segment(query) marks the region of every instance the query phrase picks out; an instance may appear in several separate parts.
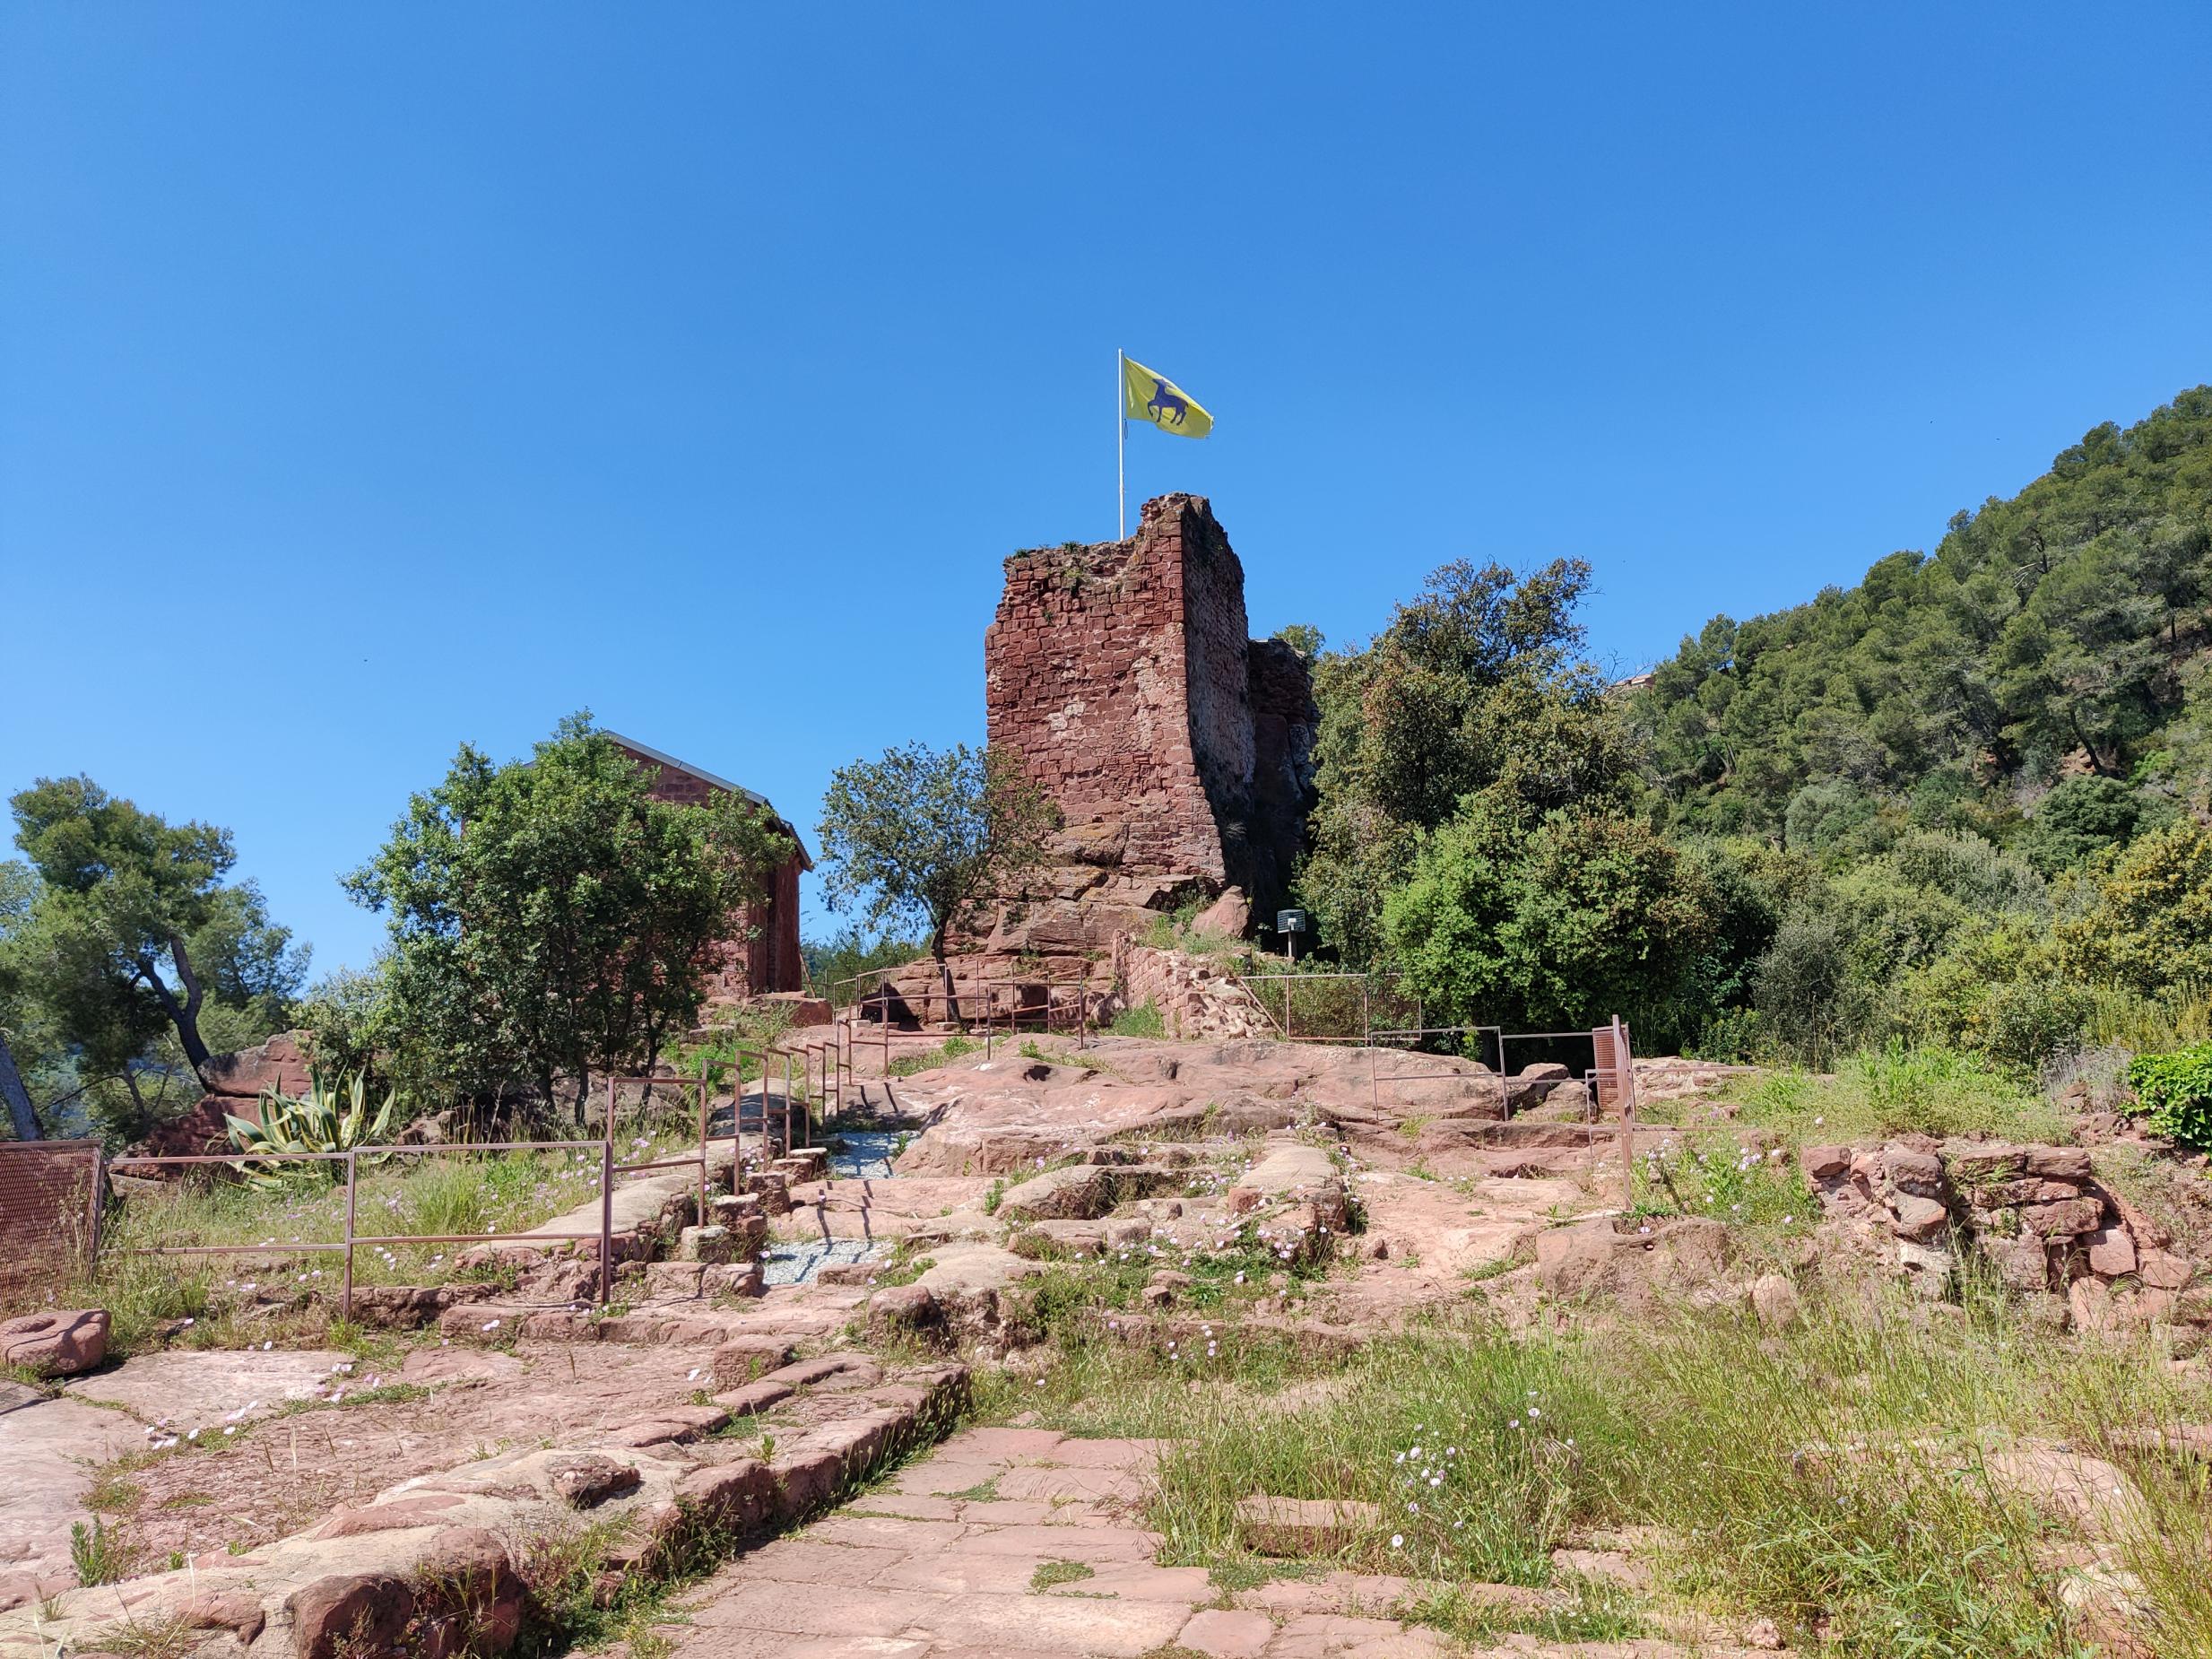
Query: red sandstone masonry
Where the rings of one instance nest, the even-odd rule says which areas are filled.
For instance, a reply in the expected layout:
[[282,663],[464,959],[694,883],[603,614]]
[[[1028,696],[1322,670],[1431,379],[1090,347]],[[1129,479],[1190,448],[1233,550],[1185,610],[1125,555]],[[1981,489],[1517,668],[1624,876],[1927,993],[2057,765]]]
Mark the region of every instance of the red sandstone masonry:
[[[1060,851],[1074,864],[1040,884],[1063,907],[1110,916],[1167,908],[1192,892],[1211,895],[1236,884],[1265,908],[1279,897],[1311,804],[1310,748],[1317,719],[1304,664],[1284,646],[1249,642],[1242,566],[1204,499],[1174,494],[1144,504],[1139,533],[1125,542],[1035,550],[1006,560],[1006,589],[985,641],[988,734],[1061,808],[1067,825]],[[1033,923],[1031,936],[1000,940],[1013,948],[1106,942],[1114,930],[1061,920]]]
[[1145,504],[1140,532],[1130,542],[1032,552],[1007,560],[1007,588],[985,639],[988,741],[1016,754],[1028,776],[1059,804],[1071,826],[1108,821],[1127,825],[1123,867],[1226,879],[1220,844],[1194,751],[1189,714],[1184,568],[1195,518],[1211,519],[1190,497],[1171,497]]
[[[718,960],[710,995],[735,998],[763,993],[801,990],[803,977],[799,937],[799,877],[806,861],[802,849],[770,875],[763,902],[739,910],[733,937],[718,948]],[[718,784],[673,762],[644,753],[616,739],[616,747],[655,777],[648,794],[656,800],[684,805],[705,805],[724,792]],[[782,828],[797,841],[796,834],[786,822]]]

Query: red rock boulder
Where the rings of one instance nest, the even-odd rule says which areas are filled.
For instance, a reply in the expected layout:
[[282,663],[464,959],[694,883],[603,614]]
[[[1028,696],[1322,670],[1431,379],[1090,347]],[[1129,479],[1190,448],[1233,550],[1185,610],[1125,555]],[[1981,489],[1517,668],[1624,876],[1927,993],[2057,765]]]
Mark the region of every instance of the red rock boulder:
[[105,1359],[110,1327],[110,1315],[104,1309],[62,1310],[23,1316],[0,1323],[0,1363],[22,1368],[48,1376],[69,1376],[89,1371]]

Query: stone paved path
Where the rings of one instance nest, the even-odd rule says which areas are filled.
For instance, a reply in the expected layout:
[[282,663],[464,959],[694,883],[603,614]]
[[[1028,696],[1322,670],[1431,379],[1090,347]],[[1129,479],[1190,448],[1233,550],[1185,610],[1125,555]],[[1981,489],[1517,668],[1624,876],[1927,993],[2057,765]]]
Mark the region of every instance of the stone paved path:
[[[1044,1429],[968,1429],[833,1516],[738,1559],[687,1600],[695,1609],[690,1626],[665,1630],[687,1659],[983,1659],[983,1655],[1096,1655],[1131,1659],[1179,1646],[1199,1654],[1297,1659],[1354,1652],[1390,1659],[1449,1652],[1430,1636],[1383,1620],[1309,1616],[1294,1618],[1279,1630],[1266,1612],[1208,1608],[1219,1596],[1203,1568],[1153,1566],[1160,1541],[1135,1517],[1154,1446],[1143,1441],[1071,1439]],[[1050,1562],[1088,1568],[1090,1575],[1040,1592],[1030,1586]]]
[[[1470,1651],[1434,1631],[1376,1615],[1408,1590],[1405,1580],[1340,1573],[1222,1596],[1203,1568],[1155,1566],[1161,1538],[1142,1526],[1139,1510],[1155,1442],[1074,1438],[1042,1429],[967,1429],[825,1519],[738,1558],[682,1600],[690,1613],[660,1631],[685,1659],[1441,1659],[1579,1655],[1579,1659],[1670,1659],[1692,1651],[1664,1641],[1560,1645],[1513,1636]],[[1704,1659],[1724,1659],[1740,1649],[1703,1646]],[[1037,1589],[1040,1568],[1063,1581]]]

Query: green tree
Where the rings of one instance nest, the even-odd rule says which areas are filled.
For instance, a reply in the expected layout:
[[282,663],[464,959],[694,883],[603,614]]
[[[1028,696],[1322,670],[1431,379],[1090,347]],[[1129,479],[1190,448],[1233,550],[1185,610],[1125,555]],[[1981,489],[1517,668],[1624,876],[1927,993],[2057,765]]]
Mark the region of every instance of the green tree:
[[143,1133],[181,1077],[196,1081],[211,1053],[281,1029],[305,970],[308,951],[272,921],[254,883],[225,883],[236,858],[229,831],[196,821],[173,825],[82,777],[41,780],[11,798],[17,841],[37,880],[27,909],[5,943],[19,1000],[36,1004],[66,1047],[78,1093],[113,1085],[129,1099],[103,1114],[120,1133]]
[[1653,1038],[1678,1034],[1686,1017],[1681,1000],[1712,935],[1710,896],[1649,825],[1613,807],[1588,804],[1537,813],[1502,790],[1470,796],[1451,823],[1424,839],[1409,878],[1384,903],[1387,937],[1431,1023],[1504,1023],[1508,1029],[1540,1029],[1592,1025],[1617,1012],[1642,1021]]
[[2171,755],[2164,735],[2182,705],[2187,667],[2212,641],[2205,600],[2212,591],[2212,387],[2196,387],[2127,430],[2100,425],[2017,495],[1953,517],[1932,558],[1907,551],[1878,560],[1856,588],[1828,588],[1805,605],[1745,621],[1718,616],[1680,647],[1636,700],[1655,747],[1655,771],[1685,823],[1722,830],[1771,830],[1803,787],[1844,779],[1869,792],[1904,792],[1939,771],[1971,779],[1990,796],[1975,829],[2004,816],[2009,786],[2052,783],[2071,763],[2118,780],[2156,756],[2190,774],[2176,780],[2191,795],[2204,794],[2205,750]]
[[802,952],[811,992],[841,1005],[848,1004],[868,987],[861,980],[873,970],[892,968],[910,962],[927,948],[924,942],[894,934],[870,938],[858,926],[847,925],[830,939],[802,941]]
[[1383,944],[1384,899],[1409,871],[1420,832],[1445,823],[1466,795],[1497,787],[1536,813],[1612,794],[1635,774],[1639,754],[1636,737],[1595,669],[1574,660],[1583,637],[1573,612],[1589,586],[1590,571],[1582,561],[1561,560],[1522,577],[1502,565],[1447,564],[1431,574],[1420,595],[1397,610],[1389,627],[1364,649],[1324,656],[1316,665],[1315,693],[1323,717],[1314,751],[1320,803],[1314,822],[1314,847],[1299,875],[1299,893],[1319,919],[1321,938],[1353,964],[1371,960]]
[[2184,984],[2212,985],[2212,830],[2186,818],[2138,838],[2123,851],[2061,881],[2058,899],[2060,916],[2055,929],[2061,962],[2072,976],[2086,982],[2112,984],[2149,996]]
[[2077,776],[2061,780],[2037,806],[2021,839],[2022,849],[2039,869],[2050,875],[2079,864],[2106,847],[2123,846],[2141,830],[2172,820],[2173,803],[2147,795],[2126,781],[2112,777]]
[[1775,1038],[1805,1064],[1822,1066],[1868,1034],[1873,1013],[1874,988],[1854,970],[1854,938],[1848,920],[1835,912],[1806,908],[1788,915],[1752,970],[1752,1003]]
[[20,1046],[30,1053],[37,1012],[24,995],[23,976],[12,944],[30,916],[37,889],[36,874],[19,860],[0,861],[0,1104],[4,1106],[16,1139],[23,1141],[40,1139],[41,1129],[16,1051]]
[[929,950],[950,991],[950,972],[944,968],[947,933],[976,903],[1040,864],[1059,814],[1051,803],[1020,774],[1011,756],[958,744],[943,751],[917,743],[836,769],[825,795],[820,831],[824,899],[833,910],[858,908],[867,927],[907,926],[925,929]]
[[377,1009],[382,1034],[405,1045],[411,1074],[443,1077],[479,1099],[528,1081],[551,1103],[560,1078],[572,1080],[583,1102],[594,1072],[638,1068],[653,1060],[665,1038],[695,1022],[720,943],[730,937],[738,908],[759,898],[768,874],[791,854],[791,843],[769,814],[733,795],[697,807],[653,800],[651,776],[580,714],[567,719],[528,760],[500,765],[464,743],[438,788],[414,795],[381,850],[344,881],[355,900],[388,916],[388,950],[381,1000],[340,986],[343,1007]]

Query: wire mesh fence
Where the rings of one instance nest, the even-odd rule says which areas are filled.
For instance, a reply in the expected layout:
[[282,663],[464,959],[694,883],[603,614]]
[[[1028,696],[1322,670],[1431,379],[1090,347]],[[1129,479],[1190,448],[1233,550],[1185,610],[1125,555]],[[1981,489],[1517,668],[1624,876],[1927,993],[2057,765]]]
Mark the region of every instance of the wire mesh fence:
[[1236,978],[1285,1039],[1308,1042],[1370,1045],[1378,1032],[1422,1029],[1420,1000],[1406,987],[1401,975],[1392,972],[1347,973],[1242,974]]
[[0,1142],[0,1292],[12,1292],[52,1272],[56,1263],[87,1261],[98,1249],[104,1171],[102,1148],[94,1141]]

